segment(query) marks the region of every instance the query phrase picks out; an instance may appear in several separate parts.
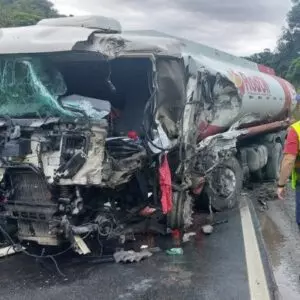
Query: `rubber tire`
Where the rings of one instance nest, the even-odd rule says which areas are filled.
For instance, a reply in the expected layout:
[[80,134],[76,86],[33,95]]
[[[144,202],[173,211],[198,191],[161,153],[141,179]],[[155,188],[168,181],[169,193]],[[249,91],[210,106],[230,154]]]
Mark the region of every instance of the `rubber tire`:
[[261,169],[259,170],[251,173],[251,177],[252,181],[256,182],[260,182],[259,183],[263,181],[265,178],[265,173],[263,169]]
[[184,228],[184,221],[183,216],[184,208],[184,204],[186,192],[181,192],[173,191],[173,206],[172,211],[168,214],[167,218],[168,224],[168,228],[172,229],[172,230],[176,229],[180,229]]
[[280,166],[283,154],[283,148],[281,144],[281,143],[276,142],[278,143],[275,143],[274,147],[272,147],[272,151],[268,159],[267,166],[266,164],[265,178],[268,180],[277,180],[279,176]]
[[212,190],[208,184],[205,186],[204,191],[210,199],[212,207],[214,211],[220,212],[232,209],[236,207],[238,205],[240,196],[242,191],[243,183],[243,171],[241,166],[238,160],[234,157],[233,157],[228,160],[222,163],[223,167],[229,168],[234,172],[236,179],[236,184],[235,189],[231,195],[225,199],[217,194]]

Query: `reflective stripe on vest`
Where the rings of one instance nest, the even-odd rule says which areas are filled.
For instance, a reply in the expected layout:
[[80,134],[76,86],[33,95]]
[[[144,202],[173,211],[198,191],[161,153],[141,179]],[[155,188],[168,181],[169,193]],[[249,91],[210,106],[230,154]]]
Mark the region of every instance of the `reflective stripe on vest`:
[[[298,181],[298,177],[300,180],[300,149],[298,149],[298,155],[296,159],[295,165],[292,174],[292,182],[291,180],[292,188],[295,189]],[[290,126],[296,131],[298,138],[299,146],[300,144],[300,121],[299,121],[295,123]]]

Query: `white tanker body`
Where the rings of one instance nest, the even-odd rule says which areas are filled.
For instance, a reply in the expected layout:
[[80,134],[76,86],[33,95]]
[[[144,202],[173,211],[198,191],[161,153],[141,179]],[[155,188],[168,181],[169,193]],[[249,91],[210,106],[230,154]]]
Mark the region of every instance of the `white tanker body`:
[[202,121],[200,125],[201,137],[203,138],[216,133],[223,132],[231,126],[239,119],[245,128],[254,124],[252,123],[268,123],[275,121],[283,120],[290,116],[291,112],[296,107],[296,93],[294,87],[287,81],[272,74],[272,69],[266,69],[270,73],[265,73],[260,71],[263,67],[257,65],[257,70],[248,69],[237,66],[223,65],[227,69],[216,74],[212,89],[212,105],[202,112]]
[[[199,95],[200,103],[198,119],[199,128],[197,134],[199,143],[197,149],[199,154],[197,162],[197,166],[205,179],[206,184],[198,186],[194,191],[201,193],[201,186],[204,186],[204,190],[211,200],[212,206],[219,210],[233,207],[237,202],[245,178],[249,178],[275,180],[278,176],[283,146],[292,112],[296,106],[296,92],[293,86],[285,80],[276,76],[274,70],[208,47],[198,45],[193,52],[197,49],[202,52],[189,57],[191,65],[197,66],[198,73],[194,75],[201,91]],[[188,121],[185,128],[190,128]],[[191,82],[188,87],[194,86]]]

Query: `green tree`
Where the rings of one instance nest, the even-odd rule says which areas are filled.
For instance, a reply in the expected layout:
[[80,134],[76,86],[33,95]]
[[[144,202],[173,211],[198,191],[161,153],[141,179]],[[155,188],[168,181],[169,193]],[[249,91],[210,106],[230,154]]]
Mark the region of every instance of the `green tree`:
[[[264,64],[274,68],[277,74],[284,77],[291,76],[295,67],[295,61],[300,55],[300,0],[292,0],[292,7],[291,11],[287,14],[287,22],[288,26],[285,28],[283,28],[281,36],[278,41],[276,50],[268,56],[262,55],[259,53],[253,55],[247,58],[257,63]],[[289,68],[292,67],[292,69]]]
[[0,0],[0,27],[9,27],[22,26],[33,25],[43,18],[58,17],[60,16],[58,12],[54,9],[53,5],[50,1],[46,0]]
[[256,53],[250,56],[245,58],[248,59],[258,64],[262,64],[268,66],[272,68],[275,68],[274,58],[274,54],[270,51],[263,51],[265,52]]
[[300,57],[294,59],[289,67],[288,71],[287,72],[286,77],[290,82],[294,84],[294,85],[298,90],[300,87]]

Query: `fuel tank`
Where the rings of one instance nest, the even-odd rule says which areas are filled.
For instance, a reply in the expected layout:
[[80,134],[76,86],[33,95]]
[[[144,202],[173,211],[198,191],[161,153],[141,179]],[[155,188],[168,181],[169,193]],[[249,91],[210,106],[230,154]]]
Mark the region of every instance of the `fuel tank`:
[[275,75],[274,70],[264,66],[255,64],[251,64],[249,68],[224,62],[213,61],[212,59],[205,59],[205,72],[201,74],[201,100],[203,104],[202,110],[200,114],[199,140],[211,135],[226,131],[233,125],[237,128],[245,128],[260,124],[264,124],[289,118],[296,105],[296,92],[294,87],[287,81]]

